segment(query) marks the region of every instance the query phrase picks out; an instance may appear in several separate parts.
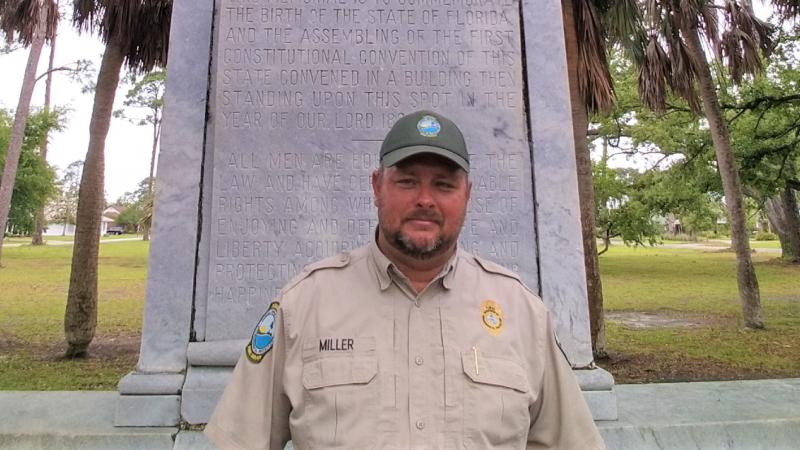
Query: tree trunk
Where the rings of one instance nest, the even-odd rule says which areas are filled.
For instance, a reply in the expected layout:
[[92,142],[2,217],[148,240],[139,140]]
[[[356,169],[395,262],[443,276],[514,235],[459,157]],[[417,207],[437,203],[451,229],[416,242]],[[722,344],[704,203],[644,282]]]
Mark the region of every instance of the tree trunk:
[[760,329],[764,327],[761,308],[759,287],[751,257],[742,189],[737,166],[731,147],[726,121],[720,108],[716,90],[700,40],[696,19],[690,23],[681,20],[681,30],[698,75],[699,89],[705,115],[708,121],[724,192],[726,204],[730,218],[732,245],[736,254],[738,287],[744,322],[747,328]]
[[[154,170],[160,132],[160,123],[157,119],[157,112],[154,112],[155,121],[153,124],[153,137],[148,185],[148,193],[149,199],[152,199],[154,194]],[[142,225],[143,235],[143,241],[149,241],[150,237],[149,233],[150,227],[146,224]]]
[[766,210],[771,229],[778,235],[780,241],[782,252],[782,258],[792,262],[800,262],[800,214],[798,214],[797,203],[794,192],[788,184],[779,195],[769,199],[765,203]]
[[41,6],[38,19],[38,25],[32,39],[20,94],[7,150],[2,179],[0,179],[0,267],[2,267],[2,251],[5,232],[7,225],[8,217],[19,160],[23,143],[25,129],[36,79],[36,71],[45,39],[48,8]]
[[578,187],[581,214],[582,232],[591,336],[593,355],[597,358],[607,358],[604,324],[602,284],[600,275],[597,246],[595,234],[595,202],[592,175],[592,166],[587,138],[588,116],[585,100],[578,87],[578,47],[572,0],[562,0],[562,7],[565,29],[566,54],[567,58],[574,143],[576,159]]
[[[44,107],[46,111],[50,112],[54,59],[56,47],[57,33],[55,30],[50,41],[50,47],[47,77],[46,75],[45,100]],[[43,231],[45,220],[44,206],[37,212],[35,223],[31,245],[43,245]],[[47,161],[47,155],[49,142],[49,130],[46,135],[42,146],[41,155],[42,160]],[[56,11],[58,11],[59,6],[56,0],[55,5]]]
[[68,346],[65,357],[69,358],[84,357],[94,336],[97,320],[97,272],[101,219],[104,202],[104,147],[111,120],[115,95],[119,83],[120,71],[124,57],[121,46],[117,39],[113,38],[107,42],[98,76],[89,133],[90,137],[81,180],[76,218],[76,229],[64,326]]

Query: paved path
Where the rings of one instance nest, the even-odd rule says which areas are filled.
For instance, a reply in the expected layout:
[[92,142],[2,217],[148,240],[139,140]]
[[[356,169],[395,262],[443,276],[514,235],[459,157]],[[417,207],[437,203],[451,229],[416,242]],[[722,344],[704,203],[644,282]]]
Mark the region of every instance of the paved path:
[[[616,385],[619,408],[619,420],[598,423],[609,450],[706,449],[749,450],[753,449],[786,450],[800,448],[800,377],[795,379],[627,385]],[[176,427],[150,428],[120,428],[112,426],[118,394],[114,392],[0,392],[0,449],[102,449],[203,450],[212,448],[201,432],[182,430]]]

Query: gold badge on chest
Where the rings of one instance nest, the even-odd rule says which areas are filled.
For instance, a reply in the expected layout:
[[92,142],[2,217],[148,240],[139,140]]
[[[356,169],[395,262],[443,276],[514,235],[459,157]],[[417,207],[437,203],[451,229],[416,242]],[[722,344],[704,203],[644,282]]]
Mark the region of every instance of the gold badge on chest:
[[491,300],[486,300],[480,304],[483,325],[492,335],[497,336],[503,328],[503,322],[502,311],[498,304]]

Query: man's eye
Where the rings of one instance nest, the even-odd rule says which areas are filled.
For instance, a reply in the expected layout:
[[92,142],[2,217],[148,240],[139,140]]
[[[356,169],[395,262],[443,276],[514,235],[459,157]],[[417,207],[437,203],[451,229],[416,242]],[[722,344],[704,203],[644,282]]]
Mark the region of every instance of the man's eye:
[[409,178],[404,178],[397,180],[397,184],[401,185],[402,186],[410,186],[414,185],[415,181],[413,179]]
[[441,189],[451,190],[456,188],[455,184],[451,182],[447,181],[438,181],[435,185]]

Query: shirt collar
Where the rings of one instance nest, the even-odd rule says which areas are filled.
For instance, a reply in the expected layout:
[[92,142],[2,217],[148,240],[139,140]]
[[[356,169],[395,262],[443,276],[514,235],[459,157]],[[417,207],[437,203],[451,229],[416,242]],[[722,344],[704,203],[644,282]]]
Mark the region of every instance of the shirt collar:
[[[373,239],[370,243],[369,248],[376,270],[381,290],[384,291],[389,287],[392,282],[392,276],[390,270],[399,271],[380,249],[377,244],[377,230],[375,231]],[[444,266],[441,272],[434,280],[442,278],[442,284],[445,289],[449,290],[453,287],[455,270],[461,251],[457,244],[456,250]]]

